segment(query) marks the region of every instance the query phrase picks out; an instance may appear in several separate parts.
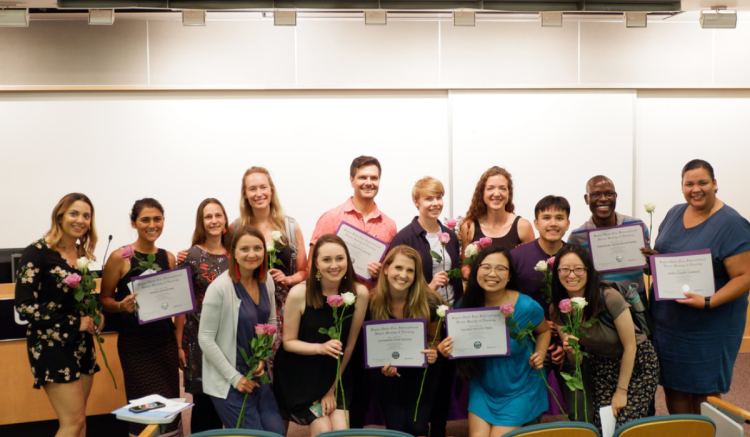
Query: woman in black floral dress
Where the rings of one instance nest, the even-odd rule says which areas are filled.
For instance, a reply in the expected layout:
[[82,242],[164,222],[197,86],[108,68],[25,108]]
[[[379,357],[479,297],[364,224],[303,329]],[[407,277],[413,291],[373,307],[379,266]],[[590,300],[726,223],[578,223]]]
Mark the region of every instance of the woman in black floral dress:
[[189,265],[191,269],[196,308],[196,312],[187,316],[183,332],[182,342],[179,353],[183,368],[183,376],[185,391],[192,394],[194,405],[191,418],[191,433],[222,428],[223,424],[213,405],[209,395],[203,394],[202,383],[202,353],[198,343],[198,335],[203,301],[207,289],[214,279],[227,270],[228,260],[226,244],[227,222],[225,209],[217,199],[207,198],[199,205],[196,218],[196,225],[192,240],[192,247],[188,250],[184,265]]
[[21,258],[15,293],[15,306],[22,320],[28,321],[27,336],[28,353],[35,389],[43,387],[59,419],[59,429],[56,436],[85,436],[86,402],[93,384],[93,374],[100,370],[97,364],[92,334],[102,328],[95,326],[92,318],[76,308],[77,302],[74,297],[74,289],[66,284],[65,279],[74,274],[82,274],[77,268],[77,258],[84,257],[92,260],[97,238],[95,229],[94,208],[88,197],[79,193],[71,193],[62,198],[53,210],[51,227],[44,237],[26,248]]

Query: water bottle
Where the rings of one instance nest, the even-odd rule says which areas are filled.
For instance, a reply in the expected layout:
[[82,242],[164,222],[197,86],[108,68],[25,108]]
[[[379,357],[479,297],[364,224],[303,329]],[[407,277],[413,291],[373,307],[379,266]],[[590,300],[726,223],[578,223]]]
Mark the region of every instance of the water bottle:
[[637,283],[630,283],[626,295],[626,299],[631,305],[636,312],[644,312],[645,308],[640,298],[638,291],[638,287]]

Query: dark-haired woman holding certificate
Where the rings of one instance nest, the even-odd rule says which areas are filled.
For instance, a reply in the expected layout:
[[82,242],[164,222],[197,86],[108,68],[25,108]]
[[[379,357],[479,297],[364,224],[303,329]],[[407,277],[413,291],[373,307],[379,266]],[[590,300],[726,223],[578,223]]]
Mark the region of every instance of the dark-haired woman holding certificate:
[[[700,405],[709,397],[728,392],[731,384],[733,368],[742,341],[748,305],[748,291],[750,287],[750,223],[737,212],[716,197],[718,187],[711,164],[702,160],[692,160],[682,169],[682,192],[687,203],[674,206],[667,214],[659,229],[654,250],[641,249],[647,255],[680,253],[710,248],[714,279],[715,295],[707,297],[685,291],[683,300],[655,300],[651,307],[654,326],[653,340],[662,370],[660,384],[665,388],[666,402],[670,414],[700,414]],[[659,278],[655,278],[657,288]]]
[[[370,306],[370,319],[375,320],[408,319],[425,319],[427,328],[425,341],[428,346],[435,336],[438,325],[438,317],[436,311],[442,300],[428,285],[422,273],[421,259],[416,250],[401,244],[390,250],[383,262],[378,281]],[[398,430],[417,436],[428,436],[430,413],[437,390],[440,367],[434,365],[437,359],[437,349],[424,349],[424,353],[428,364],[425,380],[417,414],[415,412],[425,368],[397,368],[387,364],[381,369],[370,370],[374,388],[388,429]],[[439,337],[434,346],[440,342]]]
[[[514,290],[516,273],[512,258],[507,249],[493,245],[481,250],[471,267],[465,294],[458,306],[462,309],[477,308],[497,308],[497,317],[503,317],[499,310],[500,305],[510,304],[514,307],[513,317],[520,327],[531,323],[536,340],[535,349],[533,353],[524,345],[512,339],[509,345],[510,355],[463,359],[457,361],[458,374],[470,382],[469,407],[469,432],[472,437],[500,436],[525,424],[535,423],[548,408],[546,387],[538,372],[542,368],[551,337],[549,325],[545,321],[543,308],[531,298]],[[449,336],[437,347],[441,354],[447,357],[454,351],[453,337]]]

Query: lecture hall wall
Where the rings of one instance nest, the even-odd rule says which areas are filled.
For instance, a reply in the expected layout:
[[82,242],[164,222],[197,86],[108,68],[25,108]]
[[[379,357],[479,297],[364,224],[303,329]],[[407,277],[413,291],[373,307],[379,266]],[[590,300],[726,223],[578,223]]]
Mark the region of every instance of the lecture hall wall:
[[656,202],[655,228],[671,206],[682,201],[679,170],[689,160],[700,156],[716,167],[720,198],[750,218],[750,198],[745,190],[750,153],[747,125],[750,113],[750,17],[742,11],[735,30],[702,30],[695,12],[648,24],[647,29],[626,29],[621,22],[565,21],[561,28],[541,28],[537,22],[478,22],[476,27],[454,27],[450,19],[390,20],[387,26],[365,26],[361,20],[300,19],[296,27],[275,27],[269,18],[210,19],[206,27],[182,27],[178,14],[119,16],[113,26],[88,26],[84,18],[35,15],[29,28],[0,28],[0,177],[3,212],[0,216],[0,247],[24,247],[48,229],[50,210],[61,196],[72,191],[86,192],[95,203],[100,241],[96,253],[101,261],[107,235],[113,235],[112,249],[136,240],[127,215],[135,199],[149,196],[161,200],[166,209],[166,226],[159,245],[174,252],[189,246],[197,204],[208,196],[223,200],[232,219],[238,216],[241,176],[249,166],[262,165],[272,171],[285,211],[299,220],[307,242],[319,215],[351,195],[347,166],[359,154],[376,155],[384,165],[378,205],[403,228],[417,212],[409,195],[414,182],[426,174],[439,178],[447,187],[444,217],[464,215],[478,176],[491,165],[502,165],[514,175],[516,212],[532,220],[534,204],[546,194],[564,195],[572,203],[571,226],[579,226],[590,214],[583,200],[585,180],[601,172],[616,181],[619,211],[648,220],[642,203]]

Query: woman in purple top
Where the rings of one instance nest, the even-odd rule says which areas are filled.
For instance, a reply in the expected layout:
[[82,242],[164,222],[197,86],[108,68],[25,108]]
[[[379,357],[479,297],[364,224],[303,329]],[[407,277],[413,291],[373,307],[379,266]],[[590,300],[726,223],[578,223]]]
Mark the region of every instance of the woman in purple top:
[[[490,237],[493,241],[493,245],[505,248],[509,251],[521,244],[535,240],[535,235],[530,222],[514,214],[513,193],[513,185],[511,174],[501,167],[493,166],[481,176],[476,186],[471,203],[460,229],[460,234],[462,245],[462,260],[466,257],[465,250],[468,245],[482,237]],[[465,264],[462,269],[464,278],[468,278],[471,266]]]

